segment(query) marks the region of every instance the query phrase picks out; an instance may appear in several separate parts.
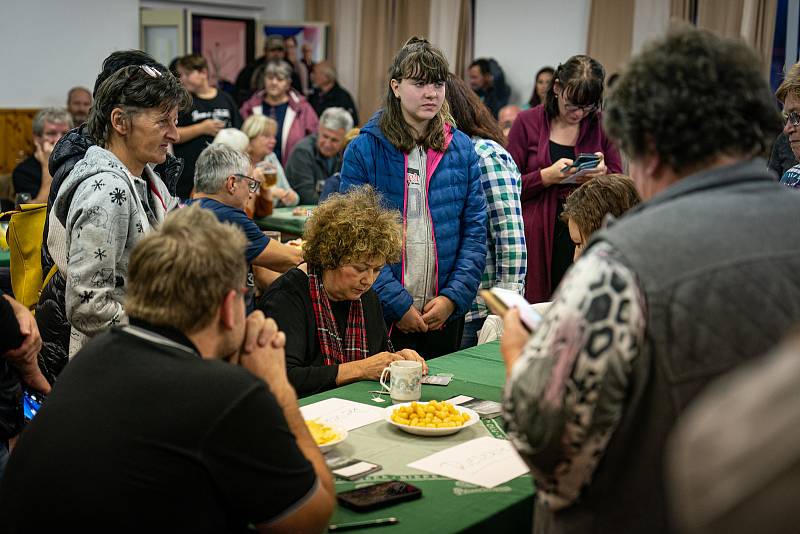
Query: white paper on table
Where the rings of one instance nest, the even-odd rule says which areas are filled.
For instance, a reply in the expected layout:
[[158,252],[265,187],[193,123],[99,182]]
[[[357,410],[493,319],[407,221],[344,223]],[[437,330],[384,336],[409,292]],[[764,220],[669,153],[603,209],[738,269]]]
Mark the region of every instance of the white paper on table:
[[332,425],[338,426],[349,431],[384,419],[384,408],[338,398],[331,398],[299,408],[305,420],[318,419]]
[[482,437],[461,444],[416,461],[407,466],[487,488],[491,488],[527,473],[529,469],[509,441],[490,437]]

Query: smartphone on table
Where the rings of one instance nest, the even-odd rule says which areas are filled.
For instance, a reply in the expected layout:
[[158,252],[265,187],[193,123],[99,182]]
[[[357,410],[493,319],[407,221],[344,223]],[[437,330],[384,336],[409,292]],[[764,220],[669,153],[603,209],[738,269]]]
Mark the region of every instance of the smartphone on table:
[[394,480],[343,492],[337,495],[338,503],[345,507],[357,511],[369,511],[403,502],[417,499],[422,496],[421,490],[415,486],[398,480]]

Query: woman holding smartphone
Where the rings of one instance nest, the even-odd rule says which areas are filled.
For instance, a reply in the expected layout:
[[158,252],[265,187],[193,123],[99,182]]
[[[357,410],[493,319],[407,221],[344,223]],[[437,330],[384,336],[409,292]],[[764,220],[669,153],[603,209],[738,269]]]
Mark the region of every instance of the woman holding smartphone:
[[[543,104],[520,113],[509,134],[508,150],[518,165],[522,178],[522,208],[528,259],[525,297],[531,303],[548,301],[574,259],[574,248],[567,226],[560,218],[565,199],[577,186],[599,175],[622,172],[621,158],[618,151],[602,130],[599,110],[603,95],[604,69],[595,59],[585,55],[575,55],[558,67]],[[594,153],[600,158],[597,166],[573,180],[566,180],[578,171],[571,166],[580,154]],[[565,180],[572,183],[562,184]]]
[[402,213],[403,231],[401,260],[384,267],[374,285],[391,329],[391,339],[396,349],[411,348],[427,359],[456,351],[460,347],[465,315],[475,297],[486,260],[486,200],[481,186],[477,155],[469,137],[454,128],[445,95],[448,64],[442,53],[425,40],[412,37],[393,59],[389,72],[384,109],[375,114],[348,147],[342,166],[340,192],[367,183],[380,192],[387,206]]

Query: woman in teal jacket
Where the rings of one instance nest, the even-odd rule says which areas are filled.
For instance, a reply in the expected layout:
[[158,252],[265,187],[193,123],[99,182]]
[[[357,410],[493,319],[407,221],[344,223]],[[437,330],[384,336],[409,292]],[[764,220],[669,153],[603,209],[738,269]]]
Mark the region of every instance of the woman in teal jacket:
[[401,262],[385,266],[373,287],[379,295],[395,349],[411,348],[427,359],[458,350],[463,329],[463,318],[476,294],[485,262],[487,233],[486,226],[486,199],[481,187],[477,156],[468,137],[454,128],[445,97],[445,82],[448,72],[448,64],[442,53],[426,40],[411,38],[392,61],[384,109],[375,114],[348,147],[342,168],[340,190],[367,183],[381,193],[387,205],[401,212],[403,225],[403,248]]

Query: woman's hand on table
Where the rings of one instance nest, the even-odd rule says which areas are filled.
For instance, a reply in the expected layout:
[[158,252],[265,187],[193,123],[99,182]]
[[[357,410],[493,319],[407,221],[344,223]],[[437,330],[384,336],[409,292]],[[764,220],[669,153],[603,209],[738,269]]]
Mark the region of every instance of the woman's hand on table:
[[512,368],[514,364],[521,354],[530,336],[529,332],[523,327],[518,310],[512,308],[507,311],[504,316],[504,327],[500,346],[506,369],[506,376],[509,376]]
[[540,173],[543,185],[548,187],[559,183],[576,172],[578,170],[574,168],[566,168],[573,164],[573,160],[568,158],[561,158],[550,166],[542,169]]
[[423,333],[428,331],[428,326],[419,312],[414,306],[411,306],[401,319],[396,324],[397,328],[404,333],[416,333],[418,332]]
[[394,361],[406,359],[399,354],[388,352],[382,352],[363,359],[344,363],[339,365],[339,378],[344,379],[340,384],[337,379],[337,385],[348,383],[354,378],[357,380],[379,380],[382,371]]
[[450,316],[455,310],[455,304],[446,296],[441,295],[432,299],[424,306],[423,311],[422,318],[429,330],[437,330],[442,328]]
[[402,349],[396,352],[396,353],[401,356],[406,360],[413,361],[417,361],[422,363],[423,368],[423,375],[428,375],[428,369],[427,362],[415,351],[411,349]]

